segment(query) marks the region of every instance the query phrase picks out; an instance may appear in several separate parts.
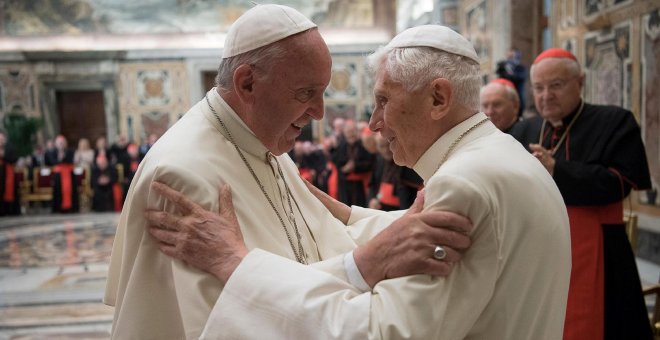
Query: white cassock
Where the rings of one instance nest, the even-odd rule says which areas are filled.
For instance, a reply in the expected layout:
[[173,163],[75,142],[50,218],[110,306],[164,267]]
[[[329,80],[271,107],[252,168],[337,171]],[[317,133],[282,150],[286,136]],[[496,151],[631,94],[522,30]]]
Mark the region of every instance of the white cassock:
[[[243,260],[225,286],[211,314],[203,335],[204,339],[458,339],[541,339],[554,340],[562,338],[571,264],[569,225],[565,206],[554,181],[543,166],[509,135],[502,133],[489,122],[467,133],[443,165],[439,164],[452,142],[486,116],[480,112],[458,125],[437,140],[415,165],[415,169],[425,181],[425,210],[450,210],[470,218],[475,227],[471,235],[472,246],[446,279],[419,275],[381,281],[369,292],[359,293],[345,283],[345,278],[336,277],[310,266],[305,266],[262,250],[253,250]],[[366,223],[371,215],[385,216],[390,214],[353,207],[351,222]],[[358,244],[370,238],[376,229],[357,225],[351,232]],[[341,263],[335,262],[334,273],[342,271]],[[368,335],[364,334],[364,323],[368,323]],[[429,244],[429,257],[435,247]]]
[[[176,207],[151,190],[150,185],[155,180],[163,182],[180,191],[205,208],[214,211],[218,210],[218,187],[222,182],[231,184],[234,205],[246,244],[251,249],[258,248],[289,259],[295,259],[286,234],[277,216],[225,134],[204,98],[170,128],[149,151],[134,179],[121,215],[114,242],[104,302],[115,307],[112,337],[118,339],[194,339],[199,337],[222,288],[220,282],[213,276],[191,268],[162,254],[146,229],[145,210],[150,208],[174,212]],[[328,267],[332,274],[339,279],[346,277],[341,255],[355,248],[355,243],[347,233],[344,225],[333,217],[307,189],[299,177],[298,170],[286,154],[276,158],[301,211],[305,212],[304,221],[294,203],[294,217],[301,235],[301,242],[310,262],[329,260],[314,266]],[[278,173],[276,159],[267,157],[267,150],[214,90],[207,93],[210,101],[242,150],[283,219],[295,244],[295,238],[284,183]],[[353,321],[350,327],[359,333],[366,334],[368,324],[366,319]],[[258,282],[268,282],[268,278],[258,278]],[[351,290],[351,286],[346,284],[341,288]]]

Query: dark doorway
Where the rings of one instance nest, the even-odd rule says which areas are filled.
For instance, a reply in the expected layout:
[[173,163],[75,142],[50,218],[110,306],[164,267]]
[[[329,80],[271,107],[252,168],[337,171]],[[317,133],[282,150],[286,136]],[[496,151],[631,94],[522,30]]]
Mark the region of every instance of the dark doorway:
[[100,90],[91,90],[89,91],[57,91],[56,96],[57,108],[57,112],[59,120],[60,134],[64,135],[67,139],[70,147],[76,149],[79,138],[86,138],[90,140],[91,145],[94,145],[95,140],[101,136],[107,137],[107,127],[105,113],[103,92]]

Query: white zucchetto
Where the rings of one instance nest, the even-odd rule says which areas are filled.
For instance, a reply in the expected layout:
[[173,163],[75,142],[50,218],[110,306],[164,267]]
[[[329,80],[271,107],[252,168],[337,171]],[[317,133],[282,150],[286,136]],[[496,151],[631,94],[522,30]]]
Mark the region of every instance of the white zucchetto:
[[224,46],[222,58],[226,58],[235,56],[270,44],[317,26],[302,14],[293,8],[280,5],[269,4],[265,5],[257,5],[246,12],[233,23],[228,31]]
[[407,29],[400,33],[387,44],[386,48],[426,47],[429,47],[466,57],[479,63],[479,58],[472,44],[464,37],[448,27],[439,25],[422,25]]

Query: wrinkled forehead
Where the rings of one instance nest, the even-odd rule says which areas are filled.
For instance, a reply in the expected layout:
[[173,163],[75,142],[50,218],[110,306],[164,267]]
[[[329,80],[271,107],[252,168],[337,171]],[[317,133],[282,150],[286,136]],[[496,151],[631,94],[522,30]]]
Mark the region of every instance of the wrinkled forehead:
[[292,80],[323,85],[328,83],[332,66],[332,59],[329,50],[317,30],[311,30],[287,39],[284,43],[287,52],[283,58],[281,58],[273,68],[273,70]]
[[530,70],[530,76],[532,83],[556,79],[560,79],[573,76],[580,76],[580,67],[578,63],[572,60],[564,58],[546,58],[537,63],[533,64]]

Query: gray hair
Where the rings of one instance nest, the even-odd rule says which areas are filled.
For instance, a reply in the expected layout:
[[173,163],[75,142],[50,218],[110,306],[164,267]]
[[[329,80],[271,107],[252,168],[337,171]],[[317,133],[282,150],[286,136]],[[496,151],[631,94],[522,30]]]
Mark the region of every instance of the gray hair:
[[391,48],[381,47],[367,58],[367,63],[373,76],[379,67],[384,67],[387,73],[391,79],[402,84],[407,92],[413,92],[430,83],[433,79],[440,78],[446,79],[451,83],[455,102],[474,112],[479,111],[479,91],[481,84],[480,68],[478,63],[468,58],[429,47]]
[[215,84],[222,89],[228,91],[233,90],[233,75],[235,71],[239,66],[244,64],[253,65],[263,65],[266,74],[268,74],[273,65],[277,64],[279,61],[284,60],[287,50],[280,41],[275,43],[271,44],[231,57],[222,59],[219,66],[217,75],[215,79]]

